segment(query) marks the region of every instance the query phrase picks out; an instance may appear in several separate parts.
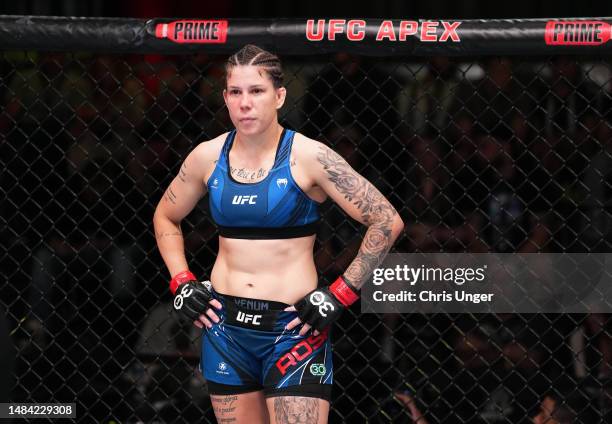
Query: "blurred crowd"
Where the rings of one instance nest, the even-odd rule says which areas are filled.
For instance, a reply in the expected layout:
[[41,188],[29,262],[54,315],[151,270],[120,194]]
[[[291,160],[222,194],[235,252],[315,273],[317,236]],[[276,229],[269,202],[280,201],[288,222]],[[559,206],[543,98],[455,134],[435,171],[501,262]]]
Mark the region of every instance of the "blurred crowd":
[[[222,58],[202,55],[187,57],[138,57],[7,53],[0,62],[1,191],[3,262],[9,282],[0,290],[17,352],[19,382],[12,394],[16,398],[58,399],[90,399],[92,409],[122,396],[134,402],[123,406],[125,414],[138,407],[140,417],[191,400],[187,393],[205,402],[201,377],[184,365],[196,366],[199,348],[192,332],[169,314],[166,271],[157,252],[151,224],[153,210],[186,154],[197,144],[232,128],[222,100],[223,79]],[[612,135],[612,69],[602,61],[559,57],[520,60],[495,57],[472,63],[440,57],[406,63],[390,63],[339,54],[318,63],[298,59],[286,61],[287,102],[281,113],[282,123],[333,147],[390,199],[408,225],[396,249],[401,252],[607,252],[611,245],[612,157],[609,141]],[[352,400],[363,398],[373,418],[395,414],[408,422],[530,422],[559,409],[573,386],[592,408],[581,413],[600,415],[612,406],[607,389],[612,353],[609,315],[443,315],[359,316],[345,314],[339,326],[348,330],[335,346],[346,367],[339,367],[337,382]],[[344,271],[358,249],[363,230],[330,204],[323,208],[324,223],[316,247],[316,259],[324,282]],[[214,260],[216,234],[203,203],[184,224],[185,243],[197,275],[207,275]],[[51,391],[37,379],[52,374],[69,383]],[[355,412],[343,400],[334,406],[345,419]],[[357,346],[361,357],[350,354]],[[160,354],[168,363],[160,367]]]

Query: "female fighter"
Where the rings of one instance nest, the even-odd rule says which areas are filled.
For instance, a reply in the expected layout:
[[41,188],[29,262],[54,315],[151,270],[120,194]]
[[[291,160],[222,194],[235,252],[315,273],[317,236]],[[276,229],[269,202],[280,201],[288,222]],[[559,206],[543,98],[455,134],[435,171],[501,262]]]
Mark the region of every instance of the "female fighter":
[[[327,423],[333,375],[329,328],[343,310],[358,299],[360,288],[385,256],[403,228],[403,223],[393,207],[376,188],[351,168],[345,160],[325,145],[281,126],[278,121],[278,111],[286,100],[282,69],[278,57],[253,45],[248,45],[229,58],[226,67],[226,86],[223,96],[235,130],[199,144],[187,157],[157,207],[154,218],[157,245],[171,276],[170,288],[174,295],[174,307],[203,330],[201,368],[207,382],[217,420],[221,422],[257,423]],[[330,286],[318,288],[313,249],[319,216],[318,207],[329,197],[350,216],[368,227],[359,251],[344,273]],[[219,249],[209,282],[200,283],[188,269],[180,223],[207,192],[211,215],[219,229]]]

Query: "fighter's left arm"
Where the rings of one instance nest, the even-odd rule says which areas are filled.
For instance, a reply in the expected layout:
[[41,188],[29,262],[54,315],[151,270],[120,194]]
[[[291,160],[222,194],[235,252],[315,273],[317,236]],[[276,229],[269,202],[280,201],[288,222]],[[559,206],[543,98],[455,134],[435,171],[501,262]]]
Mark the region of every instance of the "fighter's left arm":
[[359,297],[359,291],[376,267],[380,264],[403,229],[403,223],[397,212],[386,198],[368,181],[351,167],[340,155],[321,143],[310,140],[307,148],[302,150],[299,161],[304,165],[303,169],[307,170],[311,185],[321,190],[335,201],[349,216],[368,227],[357,254],[342,276],[329,286],[315,289],[294,305],[284,310],[289,311],[297,311],[297,317],[287,324],[286,329],[291,330],[302,323],[299,334],[303,336],[312,328],[315,336],[338,319],[343,309],[354,303]]
[[356,171],[337,153],[322,143],[314,142],[310,156],[309,173],[314,182],[318,186],[352,218],[368,227],[357,254],[342,276],[346,282],[359,290],[374,270],[380,264],[403,229],[404,223],[395,209],[376,187]]

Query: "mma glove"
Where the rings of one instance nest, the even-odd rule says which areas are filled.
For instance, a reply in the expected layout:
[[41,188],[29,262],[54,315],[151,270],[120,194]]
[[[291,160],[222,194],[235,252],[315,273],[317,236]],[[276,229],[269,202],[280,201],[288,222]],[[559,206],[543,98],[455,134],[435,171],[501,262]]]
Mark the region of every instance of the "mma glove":
[[341,275],[334,283],[327,287],[316,289],[309,293],[301,300],[295,304],[298,316],[303,323],[307,323],[314,329],[320,331],[331,324],[338,319],[342,311],[359,299],[359,290],[347,283]]
[[210,281],[198,282],[195,276],[190,271],[186,270],[173,277],[170,283],[170,289],[174,296],[174,309],[183,316],[192,321],[198,320],[201,314],[205,314],[206,310],[211,307],[209,301],[213,299],[211,291],[211,285]]

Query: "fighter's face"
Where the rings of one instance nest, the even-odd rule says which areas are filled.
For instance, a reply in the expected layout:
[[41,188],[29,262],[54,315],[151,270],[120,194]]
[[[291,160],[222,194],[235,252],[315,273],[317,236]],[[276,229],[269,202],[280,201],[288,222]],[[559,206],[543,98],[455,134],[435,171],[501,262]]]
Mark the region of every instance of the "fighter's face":
[[233,124],[240,133],[250,135],[260,133],[277,121],[277,111],[284,103],[286,92],[284,87],[276,89],[266,71],[261,67],[247,65],[249,66],[234,66],[227,77],[227,85],[223,95]]

